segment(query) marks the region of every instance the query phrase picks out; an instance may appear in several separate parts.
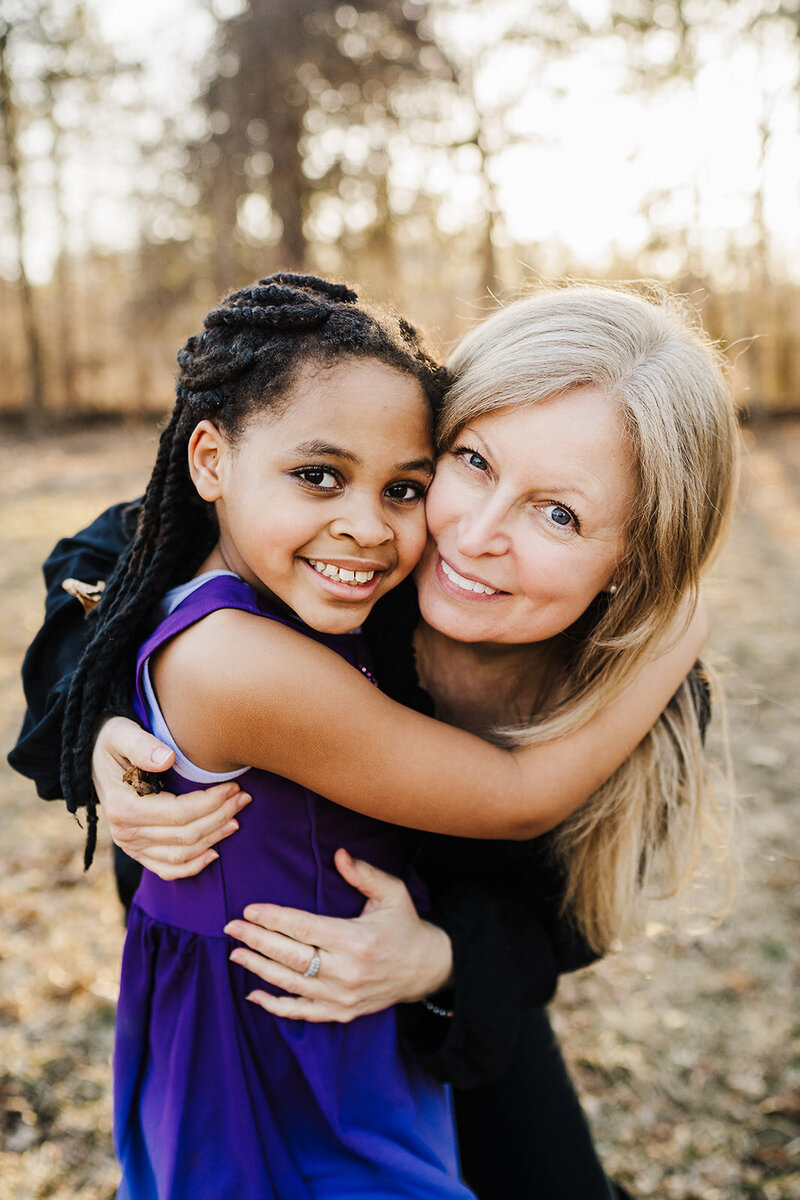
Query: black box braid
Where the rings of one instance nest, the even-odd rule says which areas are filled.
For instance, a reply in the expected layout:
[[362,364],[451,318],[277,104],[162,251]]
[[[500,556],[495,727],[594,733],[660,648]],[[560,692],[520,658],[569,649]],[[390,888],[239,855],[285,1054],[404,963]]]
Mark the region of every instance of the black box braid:
[[73,678],[65,710],[61,770],[63,792],[69,812],[87,808],[86,868],[92,862],[97,836],[97,797],[91,780],[91,758],[98,720],[105,711],[126,711],[133,683],[136,652],[151,626],[153,605],[171,588],[191,578],[219,537],[213,508],[198,497],[188,471],[188,442],[198,422],[210,418],[234,444],[253,412],[279,408],[303,365],[316,362],[328,364],[352,357],[373,358],[417,378],[436,415],[446,382],[446,372],[424,351],[417,333],[406,321],[359,303],[356,294],[347,287],[310,276],[279,273],[227,296],[206,316],[203,333],[189,338],[179,353],[175,406],[161,437],[155,465],[141,506],[135,538],[107,583],[100,605],[88,618],[95,628]]

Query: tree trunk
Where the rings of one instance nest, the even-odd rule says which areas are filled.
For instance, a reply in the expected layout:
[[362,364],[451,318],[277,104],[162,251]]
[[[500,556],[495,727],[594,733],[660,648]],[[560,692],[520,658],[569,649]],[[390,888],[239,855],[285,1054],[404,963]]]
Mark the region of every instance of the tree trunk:
[[304,225],[305,205],[308,183],[303,171],[301,141],[303,134],[302,109],[275,102],[268,115],[269,132],[268,147],[274,163],[270,178],[271,201],[273,209],[283,223],[279,251],[282,268],[302,272],[307,261],[307,242]]
[[6,52],[8,33],[7,29],[0,31],[0,112],[5,143],[12,213],[12,227],[14,235],[23,326],[28,355],[29,379],[25,406],[26,420],[29,430],[36,432],[42,427],[44,415],[44,389],[41,344],[32,290],[24,262],[24,224],[21,189],[21,171],[18,142],[18,122],[16,109],[11,92],[11,82],[8,72]]

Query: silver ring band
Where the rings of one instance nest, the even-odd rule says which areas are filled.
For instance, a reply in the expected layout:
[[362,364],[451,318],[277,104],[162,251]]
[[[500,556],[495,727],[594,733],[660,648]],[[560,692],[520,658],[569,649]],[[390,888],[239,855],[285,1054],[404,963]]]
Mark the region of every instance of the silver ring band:
[[319,952],[317,948],[313,948],[314,952],[308,967],[303,974],[304,978],[314,979],[318,975],[321,964],[321,960]]

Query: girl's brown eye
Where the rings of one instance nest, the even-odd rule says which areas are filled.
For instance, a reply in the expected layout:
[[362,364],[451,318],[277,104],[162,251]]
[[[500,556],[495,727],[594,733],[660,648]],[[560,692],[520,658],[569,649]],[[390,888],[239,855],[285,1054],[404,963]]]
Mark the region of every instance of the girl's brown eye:
[[410,503],[419,500],[423,498],[426,490],[425,485],[414,481],[407,481],[391,485],[387,490],[387,494],[392,500],[406,503]]
[[299,469],[294,474],[300,481],[312,487],[324,491],[332,491],[337,489],[341,482],[337,474],[328,468],[320,466],[312,466]]

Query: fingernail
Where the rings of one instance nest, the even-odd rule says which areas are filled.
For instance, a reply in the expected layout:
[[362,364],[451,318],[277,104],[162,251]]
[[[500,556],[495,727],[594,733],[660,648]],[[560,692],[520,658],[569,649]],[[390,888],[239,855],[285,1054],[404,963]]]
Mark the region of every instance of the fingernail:
[[215,851],[211,849],[206,856],[205,861],[206,865],[209,865],[213,862],[219,858],[219,854]]
[[241,961],[242,955],[238,950],[234,950],[229,956],[230,961],[239,964]]
[[171,751],[160,745],[158,748],[154,749],[151,755],[151,760],[155,766],[159,766],[164,765],[171,756]]
[[225,837],[231,835],[239,829],[239,824],[234,818],[222,829],[220,837]]
[[239,798],[238,803],[238,808],[240,809],[249,804],[252,799],[252,796],[246,793],[242,792]]

